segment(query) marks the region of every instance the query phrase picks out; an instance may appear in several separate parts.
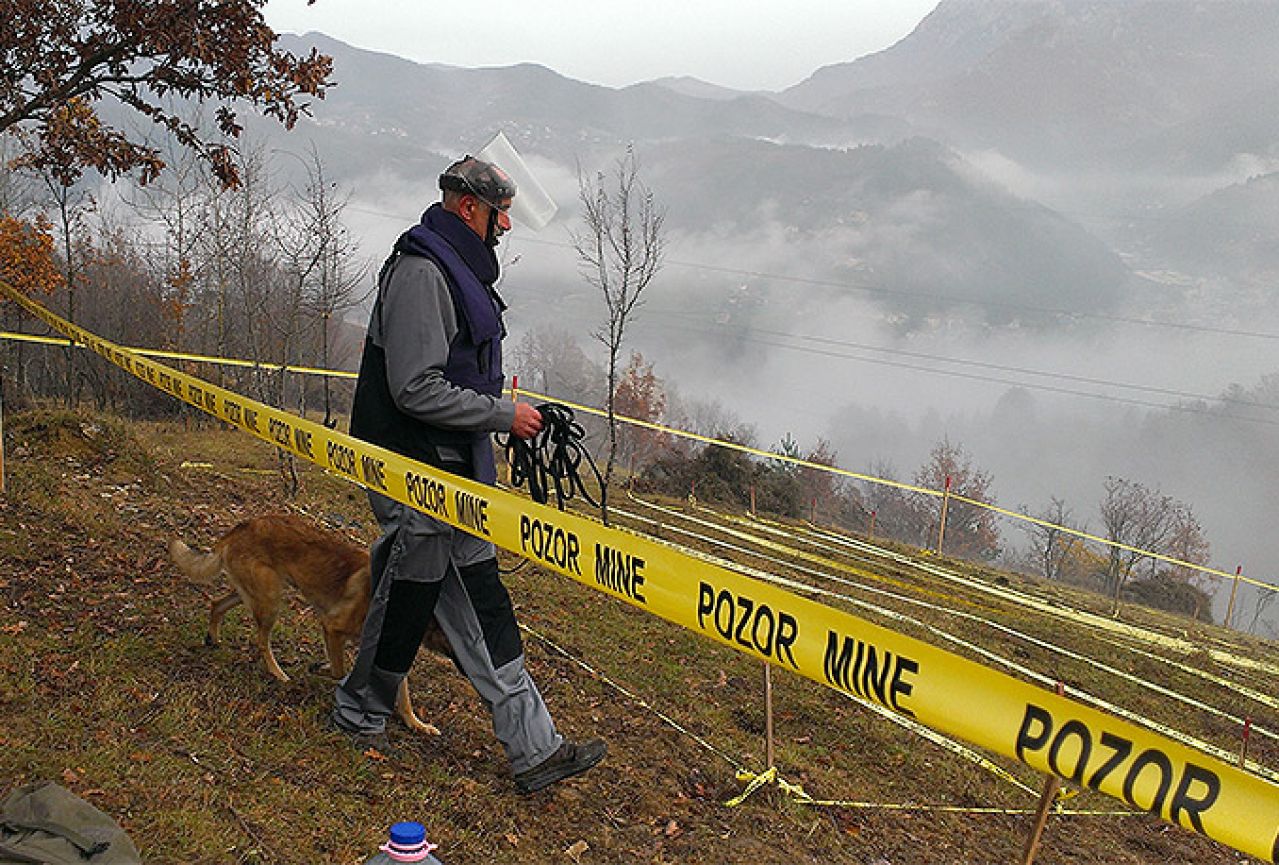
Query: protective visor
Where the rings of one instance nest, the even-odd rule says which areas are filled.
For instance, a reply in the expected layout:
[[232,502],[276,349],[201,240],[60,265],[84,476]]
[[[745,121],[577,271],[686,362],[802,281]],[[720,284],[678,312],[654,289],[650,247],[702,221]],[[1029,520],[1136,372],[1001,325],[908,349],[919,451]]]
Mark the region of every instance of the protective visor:
[[517,193],[508,212],[511,218],[534,230],[542,230],[557,213],[557,206],[545,189],[538,181],[503,132],[499,131],[490,142],[476,154],[477,158],[500,167],[515,182]]

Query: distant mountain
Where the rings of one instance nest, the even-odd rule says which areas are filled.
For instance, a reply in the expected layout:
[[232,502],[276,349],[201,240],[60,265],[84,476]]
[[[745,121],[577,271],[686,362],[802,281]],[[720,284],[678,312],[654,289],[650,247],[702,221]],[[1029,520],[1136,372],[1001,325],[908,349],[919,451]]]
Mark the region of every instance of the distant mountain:
[[[479,70],[419,63],[359,50],[317,34],[286,38],[286,47],[297,50],[314,45],[334,58],[337,85],[299,130],[313,138],[338,179],[358,185],[365,176],[381,173],[429,183],[442,164],[502,129],[522,151],[556,163],[571,178],[580,166],[603,169],[625,144],[635,146],[647,182],[668,211],[668,226],[688,253],[705,260],[740,260],[739,247],[757,249],[770,237],[790,237],[763,266],[775,273],[799,275],[858,288],[902,327],[912,328],[942,314],[994,324],[1053,325],[1057,319],[1032,307],[1112,309],[1130,277],[1120,259],[1082,228],[1039,204],[1010,195],[943,143],[911,135],[908,122],[870,113],[852,122],[789,108],[767,97],[713,89],[711,99],[679,91],[706,89],[682,78],[676,87],[655,82],[619,89],[585,84],[532,64]],[[724,291],[735,290],[741,280],[725,275],[693,301],[717,313]],[[573,191],[560,203],[571,212]]]
[[1212,272],[1228,274],[1244,282],[1251,282],[1273,295],[1275,282],[1279,279],[1279,246],[1275,240],[1279,235],[1279,171],[1253,177],[1243,183],[1231,185],[1204,197],[1177,212],[1155,222],[1151,240],[1158,256],[1173,266],[1202,275],[1205,262],[1212,262]]
[[864,292],[907,329],[938,316],[955,316],[991,324],[1047,325],[1056,320],[1042,309],[1114,309],[1131,277],[1115,253],[1077,225],[1041,205],[1019,199],[985,179],[952,150],[926,139],[837,150],[723,138],[656,145],[644,153],[648,180],[660,200],[679,203],[668,213],[668,225],[682,238],[727,222],[745,243],[767,235],[770,226],[791,234],[792,274],[831,283],[805,292],[810,298]]
[[992,147],[1033,164],[1060,164],[1062,160],[1088,161],[1234,105],[1235,109],[1217,118],[1226,128],[1252,120],[1248,100],[1270,93],[1279,83],[1279,4],[1271,0],[945,0],[908,36],[890,48],[852,62],[825,67],[778,97],[788,107],[848,119],[872,112],[900,117],[924,132],[965,147]]
[[633,86],[640,87],[658,86],[685,95],[702,99],[721,100],[730,100],[738,98],[744,95],[766,95],[759,92],[746,92],[713,84],[691,76],[668,76],[639,84]]
[[861,140],[851,124],[844,120],[805,113],[782,105],[764,96],[741,94],[728,100],[723,92],[711,99],[691,95],[666,86],[639,86],[617,89],[583,83],[534,64],[474,69],[415,63],[391,56],[357,49],[318,33],[281,36],[283,47],[297,51],[313,46],[333,57],[337,84],[324,101],[313,105],[315,119],[330,135],[398,141],[410,146],[452,152],[476,146],[501,128],[523,150],[572,164],[574,154],[613,150],[629,142],[717,134],[838,144]]

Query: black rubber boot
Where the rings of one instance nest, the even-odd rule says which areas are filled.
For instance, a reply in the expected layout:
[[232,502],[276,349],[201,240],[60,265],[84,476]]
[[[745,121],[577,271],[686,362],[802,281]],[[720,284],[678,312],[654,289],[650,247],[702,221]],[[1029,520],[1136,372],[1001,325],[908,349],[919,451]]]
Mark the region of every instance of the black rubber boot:
[[518,792],[524,795],[531,794],[559,781],[582,773],[597,765],[607,753],[607,744],[601,739],[596,738],[580,744],[566,741],[549,757],[536,766],[515,775],[515,784]]

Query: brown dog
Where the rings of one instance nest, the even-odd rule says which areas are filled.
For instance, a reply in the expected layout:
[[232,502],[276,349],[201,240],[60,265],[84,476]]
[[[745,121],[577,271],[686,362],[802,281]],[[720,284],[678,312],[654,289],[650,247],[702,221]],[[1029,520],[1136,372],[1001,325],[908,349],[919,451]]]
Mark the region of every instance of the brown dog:
[[[370,599],[370,568],[368,551],[321,530],[305,519],[290,515],[270,515],[249,520],[228,531],[207,554],[195,553],[180,539],[171,540],[168,552],[175,563],[192,581],[208,585],[221,573],[235,590],[212,602],[206,644],[217,645],[224,615],[240,603],[247,605],[256,623],[256,640],[269,673],[282,682],[290,681],[275,659],[270,642],[271,632],[280,610],[286,585],[293,585],[317,613],[322,627],[331,675],[340,678],[346,673],[346,645],[358,642]],[[396,711],[407,726],[421,733],[439,734],[438,729],[418,719],[412,709],[406,682],[401,682]],[[437,652],[448,644],[433,619],[424,643]]]

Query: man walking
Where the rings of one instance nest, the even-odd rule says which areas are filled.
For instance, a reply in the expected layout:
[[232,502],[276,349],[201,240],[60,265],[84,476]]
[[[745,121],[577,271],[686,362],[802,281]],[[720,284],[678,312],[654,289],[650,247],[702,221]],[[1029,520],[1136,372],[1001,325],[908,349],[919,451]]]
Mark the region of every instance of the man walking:
[[[451,166],[438,178],[443,197],[400,237],[380,273],[352,410],[351,435],[444,470],[489,484],[497,479],[490,433],[507,431],[520,438],[531,438],[542,428],[541,414],[531,405],[502,400],[503,302],[493,287],[500,273],[495,247],[511,225],[507,212],[517,191],[512,179],[497,166],[469,156]],[[504,746],[519,792],[527,794],[593,767],[606,755],[606,744],[597,738],[580,744],[566,741],[557,731],[541,696],[525,668],[522,642],[508,592],[500,580],[494,545],[370,490],[370,504],[383,532],[371,547],[373,595],[354,667],[336,689],[332,723],[362,745],[386,748],[385,725],[432,614],[449,639],[459,665],[491,713],[495,734]]]

